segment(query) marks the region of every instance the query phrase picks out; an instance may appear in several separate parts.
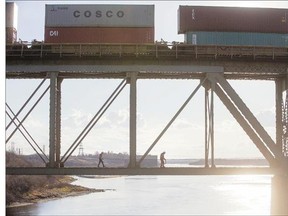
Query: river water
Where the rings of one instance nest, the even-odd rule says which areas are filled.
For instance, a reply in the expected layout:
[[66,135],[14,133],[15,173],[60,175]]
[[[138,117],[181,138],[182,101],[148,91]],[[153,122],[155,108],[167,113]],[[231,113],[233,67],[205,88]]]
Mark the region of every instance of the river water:
[[90,178],[78,177],[74,184],[97,189],[109,189],[106,191],[42,202],[32,205],[7,209],[7,215],[27,215],[31,216],[38,215],[121,215],[224,215],[270,215],[271,197],[271,176],[238,175],[236,176],[126,176],[107,178]]

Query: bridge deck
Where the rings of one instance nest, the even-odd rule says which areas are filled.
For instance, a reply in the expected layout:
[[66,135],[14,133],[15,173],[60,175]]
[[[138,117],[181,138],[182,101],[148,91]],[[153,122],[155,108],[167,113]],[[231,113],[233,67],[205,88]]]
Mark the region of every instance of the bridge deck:
[[243,175],[270,175],[275,174],[279,171],[277,169],[273,169],[269,167],[222,167],[216,168],[190,167],[156,168],[106,168],[84,167],[73,167],[57,168],[35,167],[6,167],[6,175]]

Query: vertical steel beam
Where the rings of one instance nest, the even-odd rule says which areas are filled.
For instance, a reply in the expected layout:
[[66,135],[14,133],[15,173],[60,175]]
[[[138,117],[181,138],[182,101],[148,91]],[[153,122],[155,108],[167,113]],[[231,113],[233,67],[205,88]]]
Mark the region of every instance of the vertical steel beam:
[[[288,125],[287,121],[288,109],[288,67],[287,70],[286,77],[284,77],[282,83],[283,87],[282,91],[285,92],[285,101],[284,99],[282,100],[286,102],[284,103],[286,104],[282,103],[284,107],[284,110],[282,110],[282,146],[282,151],[286,159],[287,162],[288,158]],[[284,123],[285,125],[285,131],[284,130]],[[284,131],[285,133],[284,135]],[[283,121],[284,120],[286,121]]]
[[215,167],[214,158],[214,96],[215,86],[215,82],[212,82],[211,85],[211,91],[210,95],[211,99],[211,104],[209,117],[211,130],[210,132],[211,134],[211,167]]
[[[211,150],[211,167],[215,167],[214,152],[214,102],[215,82],[212,80],[207,80],[203,85],[205,89],[205,167],[209,167],[209,154]],[[210,91],[210,96],[209,93],[209,89]]]
[[137,144],[136,146],[137,138],[136,130],[137,126],[137,72],[131,72],[127,75],[129,76],[130,90],[130,156],[129,167],[136,167],[136,152]]
[[56,149],[55,154],[56,152],[56,166],[58,167],[60,166],[61,158],[61,94],[62,96],[61,86],[63,79],[64,78],[58,78],[57,81],[57,86],[56,93],[57,99],[56,97],[57,102],[56,107],[56,117],[55,115],[56,123],[56,141],[55,145]]
[[50,167],[54,167],[55,165],[55,158],[56,150],[55,152],[56,144],[56,139],[57,141],[56,134],[56,120],[57,100],[57,78],[58,72],[49,72],[50,78],[50,111],[49,115],[50,115],[49,134],[49,162],[48,166]]
[[208,131],[208,117],[209,103],[208,90],[209,89],[205,88],[205,167],[209,168],[209,163],[208,159],[209,155],[209,148]]
[[275,105],[276,123],[276,148],[280,151],[282,151],[282,144],[283,126],[282,121],[283,115],[282,117],[283,95],[283,80],[281,79],[277,79],[275,82]]

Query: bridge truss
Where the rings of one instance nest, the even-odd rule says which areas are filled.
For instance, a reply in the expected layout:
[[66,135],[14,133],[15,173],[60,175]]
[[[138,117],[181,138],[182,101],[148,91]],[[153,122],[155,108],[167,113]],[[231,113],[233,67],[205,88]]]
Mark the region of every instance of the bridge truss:
[[283,153],[287,158],[288,156],[288,92],[286,89],[285,96],[285,100],[283,100],[282,107],[282,120],[283,128],[282,145],[282,149]]
[[[29,142],[32,147],[42,159],[46,167],[34,168],[14,168],[9,166],[6,170],[7,174],[57,174],[61,175],[84,174],[107,174],[112,175],[125,174],[129,175],[140,174],[187,174],[235,174],[240,170],[244,173],[274,173],[284,169],[288,170],[287,146],[288,140],[287,135],[287,116],[288,62],[278,61],[274,58],[269,61],[265,60],[241,61],[229,58],[224,60],[198,59],[169,60],[156,58],[148,60],[134,59],[83,59],[69,59],[50,59],[42,60],[31,58],[26,59],[21,57],[18,59],[14,57],[7,60],[6,79],[43,79],[35,91],[36,93],[45,80],[49,80],[50,84],[37,101],[49,91],[50,95],[49,150],[48,157],[43,153],[33,140]],[[81,142],[121,92],[125,86],[130,86],[130,123],[129,130],[130,134],[129,149],[130,160],[128,168],[103,169],[91,168],[76,169],[65,167],[65,163]],[[199,88],[205,88],[205,167],[201,168],[169,169],[161,170],[153,168],[141,168],[141,163],[153,148],[195,94]],[[136,153],[137,145],[136,141],[137,83],[138,79],[197,79],[201,82],[190,95],[141,158],[137,160]],[[122,80],[119,85],[91,120],[67,151],[61,156],[61,82],[66,79],[84,79],[82,78],[99,79],[118,79]],[[214,98],[216,94],[270,164],[269,168],[261,169],[234,169],[216,168],[214,162]],[[276,142],[272,139],[229,83],[228,80],[238,80],[270,80],[275,82],[276,90],[275,100],[276,104]],[[6,113],[11,120],[6,128],[13,124],[18,126],[14,129],[24,133],[23,124],[25,118],[21,121],[17,118],[22,108],[16,113],[11,112],[8,103]],[[14,134],[10,134],[6,139],[7,143]],[[29,98],[24,105],[29,102]]]

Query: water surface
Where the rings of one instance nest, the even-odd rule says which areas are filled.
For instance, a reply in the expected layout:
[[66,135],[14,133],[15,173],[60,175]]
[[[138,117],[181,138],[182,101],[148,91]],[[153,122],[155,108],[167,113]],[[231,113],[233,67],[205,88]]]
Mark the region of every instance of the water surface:
[[259,176],[247,175],[241,176],[236,176],[127,176],[108,178],[86,178],[78,177],[74,184],[97,189],[110,189],[105,192],[87,194],[82,196],[70,197],[49,201],[42,202],[34,205],[8,209],[7,213],[11,215],[84,215],[163,215],[269,215],[271,202],[271,176]]

